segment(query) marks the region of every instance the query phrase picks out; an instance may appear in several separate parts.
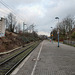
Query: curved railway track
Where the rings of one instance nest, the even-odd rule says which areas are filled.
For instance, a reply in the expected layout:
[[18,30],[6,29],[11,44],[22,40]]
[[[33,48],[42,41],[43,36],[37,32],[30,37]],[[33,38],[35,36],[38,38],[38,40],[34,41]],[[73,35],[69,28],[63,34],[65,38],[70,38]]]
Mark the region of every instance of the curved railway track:
[[14,71],[15,67],[19,65],[29,54],[33,51],[36,46],[37,48],[37,45],[41,42],[38,42],[34,43],[28,46],[20,52],[19,52],[13,56],[7,59],[0,63],[0,75],[10,75],[10,74],[12,71],[13,69]]

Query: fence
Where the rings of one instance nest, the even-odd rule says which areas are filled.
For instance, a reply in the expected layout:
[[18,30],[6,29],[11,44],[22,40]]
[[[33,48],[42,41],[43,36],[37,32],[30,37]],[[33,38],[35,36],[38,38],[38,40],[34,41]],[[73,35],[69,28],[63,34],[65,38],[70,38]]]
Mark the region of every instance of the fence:
[[74,45],[75,45],[75,41],[65,40],[64,39],[63,43]]

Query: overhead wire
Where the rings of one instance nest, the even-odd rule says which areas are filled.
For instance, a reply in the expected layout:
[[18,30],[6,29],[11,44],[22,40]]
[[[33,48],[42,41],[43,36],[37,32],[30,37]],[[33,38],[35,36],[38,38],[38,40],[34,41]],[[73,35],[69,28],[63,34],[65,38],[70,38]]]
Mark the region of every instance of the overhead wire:
[[[2,0],[0,0],[4,3],[14,11],[16,11],[13,9],[16,7],[12,6],[13,8],[11,8],[11,7],[6,4],[8,3],[6,3]],[[19,14],[20,18],[22,18],[24,21],[24,18],[20,15]],[[17,15],[16,12],[15,14]]]
[[8,6],[4,1],[0,0],[0,3],[3,5],[9,10],[16,16],[18,17],[23,21],[25,20],[23,19],[21,15],[21,17],[14,12],[13,9]]

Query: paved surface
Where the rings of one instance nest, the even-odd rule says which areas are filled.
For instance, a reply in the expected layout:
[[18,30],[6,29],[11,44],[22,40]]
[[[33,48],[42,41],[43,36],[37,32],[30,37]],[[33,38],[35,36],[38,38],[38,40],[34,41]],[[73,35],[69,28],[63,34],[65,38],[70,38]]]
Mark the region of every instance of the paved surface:
[[58,43],[53,43],[53,44],[50,42],[45,40],[45,41],[42,42],[32,53],[29,57],[22,62],[19,66],[11,75],[75,75],[75,47],[67,46],[69,45],[60,44],[60,46],[58,49],[57,44]]

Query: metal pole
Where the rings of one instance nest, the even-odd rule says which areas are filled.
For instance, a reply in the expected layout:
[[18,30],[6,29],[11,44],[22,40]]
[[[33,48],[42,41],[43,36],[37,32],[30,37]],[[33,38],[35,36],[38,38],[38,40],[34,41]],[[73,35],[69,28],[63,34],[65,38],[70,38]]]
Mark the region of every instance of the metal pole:
[[[58,27],[58,48],[59,46],[59,25]],[[59,17],[58,19],[58,24],[59,22]]]
[[[53,30],[52,32],[52,44],[53,42]],[[52,26],[51,28],[53,28]]]
[[24,32],[24,21],[23,23],[23,34]]
[[53,30],[52,32],[52,44],[53,42]]
[[58,30],[58,48],[59,46],[59,28]]
[[24,32],[24,25],[26,25],[23,21],[23,34]]
[[[59,46],[59,25],[58,28],[58,33],[57,31],[58,35],[58,48]],[[59,17],[55,17],[55,19],[58,19],[58,24],[59,22]]]

